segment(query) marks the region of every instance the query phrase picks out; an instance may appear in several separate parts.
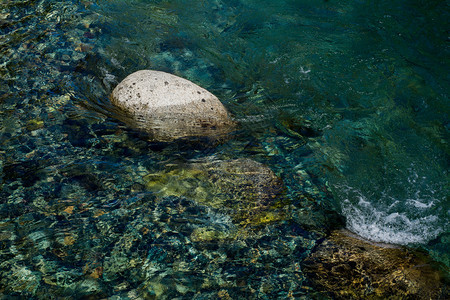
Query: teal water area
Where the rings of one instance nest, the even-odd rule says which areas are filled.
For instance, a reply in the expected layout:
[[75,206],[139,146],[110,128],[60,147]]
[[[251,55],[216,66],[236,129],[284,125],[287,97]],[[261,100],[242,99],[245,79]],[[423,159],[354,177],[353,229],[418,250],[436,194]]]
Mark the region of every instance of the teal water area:
[[[448,5],[445,1],[322,1],[300,0],[260,1],[249,0],[68,1],[1,1],[0,6],[0,295],[7,297],[44,298],[84,297],[120,299],[155,298],[235,299],[242,298],[274,299],[319,297],[302,268],[302,262],[331,230],[344,227],[367,239],[422,249],[447,269],[449,265],[449,135],[450,131]],[[123,115],[109,103],[109,93],[126,75],[141,69],[162,70],[188,79],[216,94],[240,125],[228,138],[219,143],[204,139],[159,143],[122,122]],[[224,210],[178,195],[166,196],[148,188],[148,178],[205,158],[220,160],[251,158],[269,167],[285,185],[281,200],[263,217],[238,223]]]

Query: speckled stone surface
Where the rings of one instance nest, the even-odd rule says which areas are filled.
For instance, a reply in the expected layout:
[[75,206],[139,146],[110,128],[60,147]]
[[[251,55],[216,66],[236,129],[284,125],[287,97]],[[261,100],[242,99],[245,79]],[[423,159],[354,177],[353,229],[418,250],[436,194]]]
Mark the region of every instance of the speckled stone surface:
[[226,109],[216,96],[190,81],[165,72],[150,70],[140,70],[129,75],[120,83],[116,86],[111,95],[111,100],[113,104],[130,114],[136,126],[149,132],[158,140],[170,140],[185,136],[198,136],[216,134],[230,129],[232,122]]

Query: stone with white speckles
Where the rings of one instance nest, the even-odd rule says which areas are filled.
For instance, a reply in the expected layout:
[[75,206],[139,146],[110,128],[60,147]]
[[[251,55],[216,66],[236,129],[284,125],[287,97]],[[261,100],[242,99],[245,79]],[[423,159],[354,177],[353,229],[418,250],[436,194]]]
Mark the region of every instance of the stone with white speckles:
[[216,96],[190,81],[165,72],[149,70],[141,70],[127,76],[123,81],[116,86],[111,95],[112,103],[129,114],[137,127],[150,133],[155,140],[168,141],[181,137],[194,136],[205,136],[221,134],[229,132],[233,124],[226,109]]

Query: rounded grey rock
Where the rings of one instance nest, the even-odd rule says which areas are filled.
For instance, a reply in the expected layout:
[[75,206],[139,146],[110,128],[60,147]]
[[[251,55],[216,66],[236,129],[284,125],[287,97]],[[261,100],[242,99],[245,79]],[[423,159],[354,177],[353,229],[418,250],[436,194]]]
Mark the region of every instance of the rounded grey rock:
[[181,137],[219,135],[229,132],[233,124],[226,109],[216,96],[205,89],[187,80],[174,75],[159,71],[149,70],[141,70],[127,76],[123,81],[116,86],[111,95],[111,102],[128,114],[133,125],[150,133],[155,140],[169,141]]

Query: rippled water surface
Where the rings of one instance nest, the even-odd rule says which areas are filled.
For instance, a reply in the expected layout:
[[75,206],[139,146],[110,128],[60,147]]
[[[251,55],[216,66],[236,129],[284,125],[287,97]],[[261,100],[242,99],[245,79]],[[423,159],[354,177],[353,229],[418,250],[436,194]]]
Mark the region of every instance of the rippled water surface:
[[[58,297],[177,298],[260,298],[315,297],[315,292],[302,268],[302,262],[331,230],[343,227],[374,241],[420,248],[448,268],[449,226],[449,82],[448,5],[443,1],[321,1],[297,0],[164,1],[29,1],[0,1],[0,295],[45,298],[47,294]],[[109,93],[126,75],[141,69],[161,70],[186,78],[216,94],[238,123],[238,128],[223,141],[185,139],[166,143],[153,141],[149,136],[126,125],[123,114],[109,103]],[[244,204],[255,196],[240,195],[233,180],[251,180],[235,174],[217,190],[206,178],[225,177],[217,163],[247,162],[248,157],[255,161],[252,168],[266,166],[283,186],[275,191],[276,199],[253,211]],[[204,175],[198,175],[197,169],[206,170]]]

